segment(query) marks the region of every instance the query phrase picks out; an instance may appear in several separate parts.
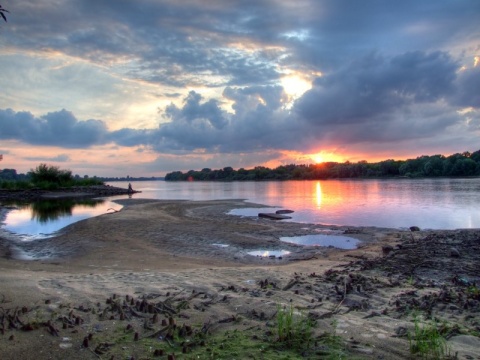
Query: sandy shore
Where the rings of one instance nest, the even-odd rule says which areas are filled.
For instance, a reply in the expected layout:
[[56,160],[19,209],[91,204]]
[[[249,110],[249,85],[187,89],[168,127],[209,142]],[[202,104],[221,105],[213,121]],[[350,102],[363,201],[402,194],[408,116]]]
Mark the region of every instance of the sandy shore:
[[[72,224],[56,237],[21,245],[4,234],[0,244],[0,353],[2,359],[134,359],[165,358],[174,352],[177,359],[203,358],[223,358],[222,351],[227,345],[214,342],[227,331],[241,330],[255,342],[275,342],[275,325],[278,307],[291,305],[299,314],[315,323],[312,337],[318,341],[297,357],[319,359],[330,350],[321,340],[328,334],[341,335],[343,358],[402,359],[411,357],[407,334],[413,332],[415,314],[422,324],[441,323],[450,354],[462,359],[480,359],[480,295],[477,288],[480,278],[480,230],[424,231],[414,232],[390,229],[323,226],[225,215],[229,209],[255,206],[239,200],[191,202],[125,199],[123,210]],[[279,237],[310,234],[341,234],[361,240],[360,246],[353,250],[302,246],[280,242]],[[288,250],[291,255],[269,258],[250,256],[247,252],[257,250]],[[33,257],[29,261],[16,259],[19,255]],[[176,329],[175,335],[168,341],[168,332]]]

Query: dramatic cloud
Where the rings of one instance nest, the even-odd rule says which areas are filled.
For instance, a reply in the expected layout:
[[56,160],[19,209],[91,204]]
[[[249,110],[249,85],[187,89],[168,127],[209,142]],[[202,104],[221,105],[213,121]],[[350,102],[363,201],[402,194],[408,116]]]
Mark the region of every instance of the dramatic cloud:
[[39,118],[35,118],[31,113],[25,112],[15,112],[10,109],[5,110],[0,110],[0,139],[14,139],[22,141],[29,144],[40,145],[56,146],[68,148],[80,148],[102,143],[104,137],[107,131],[105,125],[102,121],[96,120],[78,121],[73,114],[65,110],[47,114]]
[[[1,4],[10,11],[9,22],[2,26],[0,56],[0,137],[5,166],[41,159],[76,163],[87,149],[92,172],[104,166],[105,172],[126,166],[155,175],[155,167],[164,172],[178,164],[183,168],[222,167],[222,159],[235,167],[258,163],[294,161],[296,154],[317,152],[334,153],[345,159],[412,156],[421,153],[448,153],[467,150],[475,151],[480,133],[480,2],[473,0],[406,1],[396,2],[335,0],[265,1],[242,0],[124,1],[25,0]],[[54,153],[38,156],[24,156],[33,147],[40,147]],[[95,150],[103,152],[96,163],[92,154]],[[112,164],[100,164],[108,157]]]

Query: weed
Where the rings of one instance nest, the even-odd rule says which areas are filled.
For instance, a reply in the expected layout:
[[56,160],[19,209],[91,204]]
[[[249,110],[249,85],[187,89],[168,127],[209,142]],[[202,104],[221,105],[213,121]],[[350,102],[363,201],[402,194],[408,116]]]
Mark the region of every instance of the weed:
[[414,329],[413,334],[409,332],[408,336],[410,347],[410,352],[413,354],[419,354],[425,359],[441,359],[450,355],[450,350],[445,339],[441,334],[435,321],[427,323],[420,321],[417,315],[414,315]]
[[480,300],[480,290],[475,284],[470,286],[467,289],[467,295],[468,297],[473,299]]
[[302,313],[295,315],[293,306],[291,304],[289,308],[278,305],[277,310],[277,342],[284,345],[288,348],[295,349],[308,349],[313,343],[313,321]]

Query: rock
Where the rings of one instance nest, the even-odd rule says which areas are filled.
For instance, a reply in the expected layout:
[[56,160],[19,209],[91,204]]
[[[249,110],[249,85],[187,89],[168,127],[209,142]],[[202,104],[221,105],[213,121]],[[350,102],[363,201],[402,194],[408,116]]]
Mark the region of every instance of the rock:
[[459,253],[458,249],[454,248],[453,246],[450,250],[450,257],[460,257],[460,253]]
[[420,228],[416,226],[412,226],[408,229],[411,229],[409,230],[413,232],[420,231]]
[[387,255],[395,249],[390,245],[385,245],[383,246],[382,247],[382,253],[385,255]]
[[260,213],[259,212],[258,217],[272,219],[270,220],[275,220],[292,219],[290,218],[292,217],[279,214],[273,213]]

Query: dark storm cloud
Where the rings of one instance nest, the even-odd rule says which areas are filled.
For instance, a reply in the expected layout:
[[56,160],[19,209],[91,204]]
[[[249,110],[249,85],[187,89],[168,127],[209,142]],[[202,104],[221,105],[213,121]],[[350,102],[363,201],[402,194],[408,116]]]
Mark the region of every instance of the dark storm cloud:
[[57,146],[67,148],[82,148],[103,143],[107,130],[104,122],[97,120],[78,121],[71,112],[64,110],[57,112],[52,112],[40,117],[36,117],[32,114],[28,112],[15,112],[9,108],[5,110],[0,110],[0,139],[8,140],[13,139],[31,144],[47,146]]
[[446,53],[438,52],[428,54],[421,52],[405,53],[388,60],[376,54],[354,61],[344,68],[335,73],[331,73],[316,80],[312,89],[296,102],[295,111],[303,118],[315,125],[367,122],[379,117],[387,117],[394,112],[415,104],[426,103],[433,103],[450,95],[454,89],[454,81],[456,77],[456,72],[459,67]]
[[460,72],[458,78],[458,87],[456,92],[453,96],[453,100],[455,104],[464,107],[472,107],[480,109],[480,65],[473,68],[466,69]]

